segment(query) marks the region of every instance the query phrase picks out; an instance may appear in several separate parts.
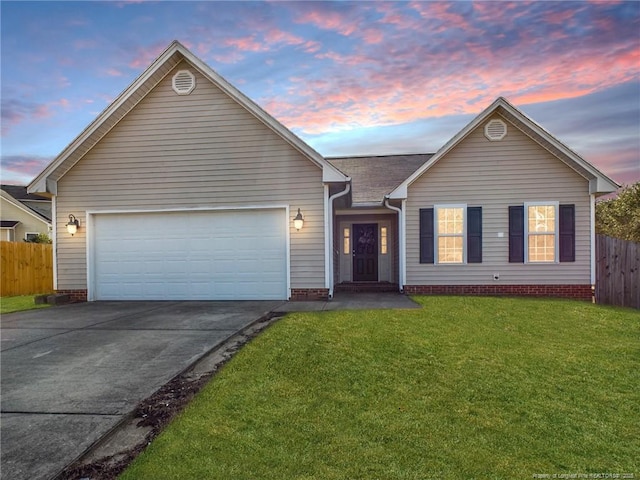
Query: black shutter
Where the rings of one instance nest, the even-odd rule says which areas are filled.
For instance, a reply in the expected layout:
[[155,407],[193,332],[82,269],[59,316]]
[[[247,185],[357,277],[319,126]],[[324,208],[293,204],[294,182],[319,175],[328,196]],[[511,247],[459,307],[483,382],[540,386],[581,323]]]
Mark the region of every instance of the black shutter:
[[575,205],[571,204],[572,205],[559,205],[559,258],[560,262],[575,262]]
[[509,206],[509,263],[524,263],[524,206]]
[[420,209],[420,263],[434,263],[434,208],[428,208],[426,209]]
[[482,263],[482,207],[467,207],[467,263]]

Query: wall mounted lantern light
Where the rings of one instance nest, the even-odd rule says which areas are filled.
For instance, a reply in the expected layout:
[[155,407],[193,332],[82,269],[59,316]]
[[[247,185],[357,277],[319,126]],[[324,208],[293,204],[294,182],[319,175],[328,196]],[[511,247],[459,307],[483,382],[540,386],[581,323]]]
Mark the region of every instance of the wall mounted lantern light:
[[73,236],[76,233],[79,226],[79,222],[73,214],[69,214],[69,222],[66,224],[67,232]]
[[300,208],[298,208],[298,211],[296,216],[294,219],[294,226],[298,232],[303,226],[304,222],[304,221]]

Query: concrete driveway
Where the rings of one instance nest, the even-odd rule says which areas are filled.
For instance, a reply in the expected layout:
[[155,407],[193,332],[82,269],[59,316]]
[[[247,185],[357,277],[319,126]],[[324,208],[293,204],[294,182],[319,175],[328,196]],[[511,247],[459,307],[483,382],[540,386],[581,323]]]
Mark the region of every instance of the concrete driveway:
[[277,302],[98,302],[78,304],[4,315],[1,320],[1,409],[0,422],[2,479],[50,479],[111,429],[141,401],[225,340],[283,303]]

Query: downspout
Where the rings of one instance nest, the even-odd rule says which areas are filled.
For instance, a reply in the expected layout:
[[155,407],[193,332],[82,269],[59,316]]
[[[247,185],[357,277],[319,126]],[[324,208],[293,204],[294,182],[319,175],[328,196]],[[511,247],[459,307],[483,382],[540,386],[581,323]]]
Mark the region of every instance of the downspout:
[[[405,239],[404,241],[405,234],[404,209],[403,209],[390,205],[388,196],[385,196],[384,205],[387,208],[397,212],[398,214],[398,225],[399,259],[399,291],[403,292],[406,280],[405,267]],[[402,201],[404,208],[405,200]]]
[[57,242],[58,244],[57,235],[57,195],[52,195],[52,229],[51,234],[53,257],[53,287],[54,291],[58,291],[58,267]]
[[329,197],[328,205],[329,231],[329,243],[330,247],[329,266],[329,299],[333,298],[334,278],[334,230],[333,207],[334,200],[349,193],[351,188],[351,178],[347,176],[347,184],[344,190],[336,193]]
[[592,291],[592,297],[595,302],[596,274],[596,252],[595,213],[595,194],[590,194],[590,241],[591,246],[590,257],[590,276]]

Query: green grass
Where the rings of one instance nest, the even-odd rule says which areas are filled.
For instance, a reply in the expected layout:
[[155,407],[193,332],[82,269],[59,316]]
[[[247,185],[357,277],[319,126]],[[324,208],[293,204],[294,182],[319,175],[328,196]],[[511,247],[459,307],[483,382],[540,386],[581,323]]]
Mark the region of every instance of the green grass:
[[121,479],[327,479],[532,478],[536,474],[640,473],[640,316],[639,312],[568,301],[449,297],[418,297],[422,310],[353,311],[290,314],[243,348],[214,378],[175,421],[138,457]]
[[51,306],[47,304],[36,305],[34,302],[35,295],[25,295],[23,296],[4,297],[0,298],[0,314],[4,314],[9,313],[40,308],[45,308]]

